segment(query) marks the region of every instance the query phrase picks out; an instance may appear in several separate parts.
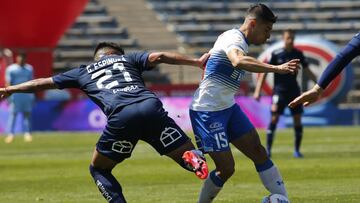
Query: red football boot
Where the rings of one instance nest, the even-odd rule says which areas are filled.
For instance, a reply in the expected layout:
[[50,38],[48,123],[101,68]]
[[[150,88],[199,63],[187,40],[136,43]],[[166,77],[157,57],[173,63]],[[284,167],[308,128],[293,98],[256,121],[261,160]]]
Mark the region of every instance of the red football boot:
[[185,163],[191,170],[195,172],[196,176],[200,178],[201,179],[206,179],[208,175],[208,167],[205,158],[200,150],[192,150],[190,151],[186,151],[183,155],[182,157]]

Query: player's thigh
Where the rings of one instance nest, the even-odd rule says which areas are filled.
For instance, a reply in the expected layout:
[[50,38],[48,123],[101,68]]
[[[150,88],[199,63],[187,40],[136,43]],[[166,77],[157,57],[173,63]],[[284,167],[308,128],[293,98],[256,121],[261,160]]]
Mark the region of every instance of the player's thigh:
[[238,149],[245,155],[252,160],[255,164],[259,164],[263,163],[267,160],[267,156],[265,148],[261,145],[260,139],[256,129],[252,130],[241,137],[232,141],[232,144]]
[[169,155],[175,157],[182,156],[182,153],[189,149],[193,149],[194,147],[191,143],[189,138],[181,128],[177,125],[173,119],[169,117],[167,112],[164,109],[160,100],[156,99],[148,99],[140,103],[138,106],[139,111],[141,111],[143,116],[143,124],[145,124],[140,127],[143,128],[144,132],[140,139],[148,143],[161,155]]
[[272,101],[271,110],[272,113],[275,113],[279,115],[282,115],[287,105],[284,94],[275,92],[272,97]]
[[140,137],[143,132],[141,127],[138,125],[143,122],[141,112],[139,112],[136,104],[132,104],[122,108],[122,109],[115,113],[109,118],[106,126],[96,145],[96,149],[99,153],[108,158],[114,161],[119,162],[125,159],[130,157],[132,152]]
[[232,113],[232,107],[224,110],[211,112],[197,111],[190,110],[190,116],[193,129],[197,145],[199,149],[206,153],[215,152],[221,152],[230,150],[229,143],[229,139],[227,129],[228,123]]
[[[231,173],[226,176],[227,179],[234,171],[235,165],[235,163],[231,150],[227,150],[229,151],[215,152],[210,152],[208,153],[214,162],[217,171],[222,171],[227,173]],[[223,178],[221,175],[220,176]]]

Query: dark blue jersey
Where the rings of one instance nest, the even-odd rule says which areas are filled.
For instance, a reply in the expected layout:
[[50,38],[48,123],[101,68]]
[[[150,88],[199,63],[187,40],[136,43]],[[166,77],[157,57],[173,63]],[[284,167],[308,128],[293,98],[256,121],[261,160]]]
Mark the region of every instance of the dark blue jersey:
[[336,56],[327,67],[321,76],[318,82],[319,86],[323,88],[324,89],[328,86],[331,81],[334,80],[339,73],[356,57],[360,55],[360,33],[357,33],[340,52]]
[[[293,59],[300,59],[300,63],[301,63],[303,68],[308,68],[308,63],[302,52],[303,51],[297,50],[299,49],[294,48],[290,51],[287,51],[283,48],[276,50],[272,52],[272,55],[269,63],[273,65],[279,65],[287,62]],[[299,90],[300,88],[296,80],[297,74],[282,74],[274,73],[274,91],[290,91],[295,89]]]
[[60,74],[53,77],[55,83],[59,89],[68,88],[76,88],[80,89],[86,93],[92,101],[96,103],[108,117],[118,108],[149,98],[156,98],[155,94],[148,90],[145,85],[141,75],[143,71],[151,69],[147,66],[149,53],[145,52],[136,52],[123,55],[111,55],[102,57],[100,60],[88,65],[83,65],[66,72]]

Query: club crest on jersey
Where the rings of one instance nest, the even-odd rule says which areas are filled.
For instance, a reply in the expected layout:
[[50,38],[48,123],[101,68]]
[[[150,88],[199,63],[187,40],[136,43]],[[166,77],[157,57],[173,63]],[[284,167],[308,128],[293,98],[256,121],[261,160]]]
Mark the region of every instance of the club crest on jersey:
[[125,141],[120,141],[114,142],[112,146],[112,150],[118,153],[125,154],[131,153],[131,152],[133,148],[133,144],[131,142],[124,140]]
[[176,140],[180,139],[182,135],[181,134],[176,128],[168,127],[166,127],[164,131],[161,133],[160,140],[164,146],[165,147],[169,146],[170,145],[176,141]]

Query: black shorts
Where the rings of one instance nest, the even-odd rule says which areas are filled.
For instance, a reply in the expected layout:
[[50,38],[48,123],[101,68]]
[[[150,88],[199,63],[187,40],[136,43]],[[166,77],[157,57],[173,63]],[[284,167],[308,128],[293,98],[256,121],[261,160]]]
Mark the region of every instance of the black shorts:
[[115,161],[119,162],[131,156],[132,151],[139,140],[142,140],[150,144],[159,154],[164,155],[176,149],[181,146],[190,139],[180,128],[173,119],[169,117],[167,113],[163,108],[161,101],[155,98],[150,98],[121,108],[119,111],[110,117],[102,135],[96,145],[97,151],[103,155]]
[[[300,95],[300,91],[296,90],[295,90],[291,92],[284,92],[276,91],[273,93],[272,100],[272,104],[278,105],[277,106],[277,111],[271,113],[276,113],[280,115],[282,115],[285,109],[290,102],[294,99]],[[293,108],[289,108],[291,112],[291,115],[302,114],[303,112],[303,106],[301,105],[297,105],[297,106]]]

